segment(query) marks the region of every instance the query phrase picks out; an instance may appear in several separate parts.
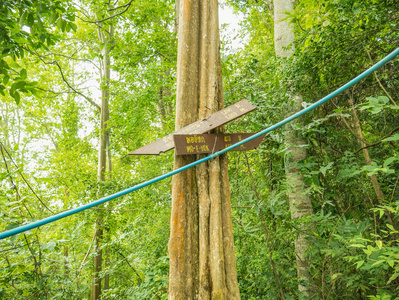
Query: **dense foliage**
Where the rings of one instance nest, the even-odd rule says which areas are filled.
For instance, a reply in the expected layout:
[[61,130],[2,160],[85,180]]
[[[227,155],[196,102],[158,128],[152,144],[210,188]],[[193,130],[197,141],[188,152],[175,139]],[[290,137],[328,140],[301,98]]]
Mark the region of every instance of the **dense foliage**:
[[[111,9],[106,1],[38,1],[20,0],[0,3],[0,198],[0,231],[7,230],[95,200],[173,169],[173,152],[154,157],[131,157],[127,153],[172,131],[174,126],[175,72],[177,49],[174,15],[174,1],[126,1]],[[300,222],[307,222],[312,245],[308,251],[313,299],[399,299],[399,157],[398,148],[399,60],[395,59],[344,93],[305,116],[305,125],[295,129],[307,139],[309,156],[301,165],[316,214]],[[399,45],[399,8],[395,0],[298,0],[294,12],[286,17],[295,25],[296,38],[294,59],[282,63],[274,55],[272,6],[269,0],[231,0],[226,4],[244,17],[238,37],[244,42],[240,49],[231,48],[232,37],[222,33],[222,56],[225,102],[229,105],[245,98],[257,106],[259,110],[227,125],[228,132],[256,132],[284,118],[289,101],[281,84],[289,84],[304,97],[303,107],[334,90],[385,56]],[[170,180],[165,180],[102,206],[13,237],[0,241],[0,299],[90,299],[93,264],[95,223],[100,213],[106,233],[101,246],[107,259],[100,276],[110,276],[110,288],[102,294],[109,299],[167,299],[170,198]],[[230,179],[238,276],[242,299],[293,299],[299,299],[294,244],[297,223],[290,219],[284,168],[288,153],[284,141],[284,128],[270,133],[255,152],[230,152]],[[107,25],[114,25],[111,58],[110,109],[112,179],[101,183],[97,181],[98,113],[102,45],[96,33]]]

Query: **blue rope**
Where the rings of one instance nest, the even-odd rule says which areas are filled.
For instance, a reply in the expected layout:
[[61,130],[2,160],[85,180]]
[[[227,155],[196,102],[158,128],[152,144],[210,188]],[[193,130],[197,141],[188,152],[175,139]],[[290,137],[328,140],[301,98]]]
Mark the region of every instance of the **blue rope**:
[[381,67],[399,54],[399,47],[383,59],[341,87],[308,107],[277,123],[245,139],[222,150],[172,171],[132,187],[95,201],[81,206],[28,224],[0,233],[0,240],[29,230],[30,230],[72,215],[82,211],[104,203],[132,192],[162,180],[195,166],[201,163],[217,157],[224,153],[273,130],[303,115],[324,103],[342,92]]

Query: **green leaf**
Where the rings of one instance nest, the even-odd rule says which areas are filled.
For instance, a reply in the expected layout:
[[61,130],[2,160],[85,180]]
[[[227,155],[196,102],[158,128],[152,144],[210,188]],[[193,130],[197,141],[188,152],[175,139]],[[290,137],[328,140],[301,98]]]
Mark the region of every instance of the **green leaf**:
[[0,173],[0,181],[1,181],[9,177],[10,175],[11,174],[7,172],[4,172]]
[[30,28],[34,23],[34,16],[32,12],[29,12],[28,15],[27,20],[27,24]]
[[376,246],[377,245],[379,249],[381,249],[383,244],[381,240],[377,240],[376,242]]
[[362,244],[351,244],[350,247],[363,248],[366,246]]
[[397,272],[393,274],[389,279],[387,283],[388,284],[389,284],[399,276],[399,272]]
[[11,91],[12,93],[17,90],[19,90],[25,88],[26,82],[24,81],[16,81],[18,82],[14,82],[11,87]]
[[389,103],[389,98],[386,96],[379,96],[378,98],[379,102],[386,104]]
[[10,94],[14,99],[17,105],[20,103],[20,96],[18,92],[16,91],[11,93],[10,91]]
[[22,273],[26,270],[26,266],[21,264],[20,263],[17,267],[17,271],[20,273]]
[[35,98],[40,98],[40,94],[38,92],[35,88],[31,88],[33,89],[29,89],[29,90],[33,96],[37,97]]
[[390,157],[384,161],[383,167],[386,168],[388,168],[389,165],[396,160],[398,160],[399,158],[395,156],[394,157]]
[[27,77],[27,73],[26,69],[22,69],[20,72],[20,74],[21,78],[25,80]]
[[46,250],[44,249],[52,251],[55,248],[56,244],[55,242],[50,242],[46,244],[41,244],[40,247],[41,249]]
[[33,23],[30,27],[30,29],[31,35],[35,35],[37,31],[36,28],[35,23]]
[[58,13],[54,13],[51,17],[49,21],[50,23],[51,24],[52,24],[57,20],[59,16]]
[[367,97],[366,99],[370,101],[371,102],[378,103],[378,99],[373,97]]
[[395,141],[399,140],[399,133],[395,133],[394,135],[389,137],[382,140],[382,142]]
[[62,32],[65,32],[66,31],[66,27],[67,23],[65,20],[62,20],[62,27],[61,28]]
[[7,85],[7,84],[9,81],[10,77],[8,75],[4,75],[3,80],[3,84],[6,85]]
[[356,269],[358,269],[364,264],[364,260],[360,261],[359,260],[356,264]]
[[342,275],[342,273],[336,273],[331,276],[331,280],[335,280],[338,276]]
[[374,266],[384,263],[384,261],[382,260],[380,260],[376,262],[371,265]]
[[6,231],[16,228],[20,226],[19,223],[14,222],[9,224],[5,227],[5,229]]
[[21,29],[21,26],[19,24],[15,24],[11,30],[11,34],[13,35],[19,33]]
[[69,23],[69,24],[72,29],[72,30],[76,32],[77,30],[77,25],[74,23]]
[[358,8],[354,8],[353,11],[355,15],[356,15],[360,14],[362,10],[361,7],[356,7]]
[[22,26],[25,24],[26,17],[28,16],[28,12],[26,9],[22,14],[19,20],[19,25]]
[[62,30],[63,22],[62,18],[60,18],[58,19],[56,24],[59,29]]
[[330,163],[325,166],[324,166],[320,168],[320,172],[324,175],[326,175],[326,171],[330,169],[333,165],[333,162],[330,162]]

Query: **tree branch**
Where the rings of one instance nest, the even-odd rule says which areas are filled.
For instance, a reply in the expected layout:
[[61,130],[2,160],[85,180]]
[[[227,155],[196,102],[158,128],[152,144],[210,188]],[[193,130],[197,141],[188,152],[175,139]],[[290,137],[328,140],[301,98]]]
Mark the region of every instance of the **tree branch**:
[[0,141],[0,145],[1,149],[5,149],[4,150],[7,154],[9,157],[11,161],[17,169],[18,171],[18,172],[23,180],[27,185],[32,192],[40,202],[47,210],[53,214],[55,213],[42,201],[42,200],[36,193],[27,181],[23,175],[19,170],[19,168],[15,161],[14,161],[12,157],[8,151],[2,143]]
[[98,69],[99,69],[101,68],[97,66],[93,61],[86,59],[81,59],[66,55],[63,54],[50,52],[50,54],[55,55],[53,56],[58,56],[73,60],[77,61],[86,62],[90,63],[91,64]]
[[[366,144],[370,144],[367,142],[362,138],[355,133],[352,128],[346,120],[342,115],[337,115],[337,118],[344,122],[344,123],[348,129],[352,134],[353,136],[359,140],[360,140]],[[332,100],[331,103],[338,109],[339,109],[339,105],[338,107]]]
[[399,127],[398,127],[394,129],[391,132],[385,136],[378,141],[374,143],[368,145],[364,147],[360,148],[356,151],[354,152],[357,153],[362,150],[367,148],[375,146],[381,143],[384,139],[389,137],[393,135],[393,133],[397,132],[398,130],[399,132]]
[[52,64],[57,66],[59,70],[63,80],[67,85],[69,88],[73,90],[73,91],[81,96],[91,104],[94,106],[101,112],[101,107],[97,104],[91,99],[82,93],[78,91],[70,85],[68,81],[66,79],[58,62],[56,61],[52,61],[54,62],[50,62],[47,64]]
[[[394,105],[397,106],[396,102],[393,99],[384,87],[380,81],[377,75],[377,72],[375,71],[373,72],[376,80],[381,88]],[[374,63],[371,57],[370,53],[364,45],[363,47],[367,54],[372,65],[374,65]]]
[[399,176],[398,176],[393,189],[391,198],[390,202],[391,202],[393,201],[396,190],[399,180]]
[[123,8],[127,6],[130,6],[134,0],[130,0],[129,2],[123,5],[113,8],[109,8],[108,11],[112,11],[119,10],[117,9]]
[[72,87],[65,77],[61,67],[58,62],[59,61],[53,60],[55,61],[46,62],[43,58],[45,57],[38,54],[34,49],[30,49],[29,48],[30,52],[36,53],[35,54],[44,64],[49,65],[56,65],[59,70],[60,73],[63,80],[68,87],[76,93],[81,96],[87,101],[95,107],[101,112],[101,107],[97,104],[90,98],[74,88],[75,87]]
[[[13,250],[27,246],[27,244],[23,244],[25,245],[16,246],[9,248],[1,250],[0,249],[0,253],[9,251]],[[33,243],[32,241],[31,245]]]
[[129,2],[124,5],[112,9],[108,9],[108,11],[113,11],[117,9],[125,7],[125,9],[118,13],[116,13],[106,18],[99,20],[93,21],[84,19],[78,16],[78,18],[84,22],[98,25],[103,22],[111,19],[123,14],[124,13],[128,10],[134,0],[130,0]]
[[137,276],[139,280],[138,286],[139,285],[143,282],[141,281],[143,281],[141,277],[135,268],[130,264],[128,260],[121,252],[117,251],[116,251],[118,254],[122,256],[130,268],[134,271]]
[[157,55],[158,54],[161,56],[165,59],[169,61],[170,63],[171,61],[171,59],[159,51],[157,51]]
[[91,242],[89,247],[82,262],[78,271],[78,273],[76,277],[77,282],[76,283],[76,291],[78,290],[79,278],[82,269],[85,261],[87,258],[89,254],[94,241],[96,236],[96,234],[94,234],[94,235]]

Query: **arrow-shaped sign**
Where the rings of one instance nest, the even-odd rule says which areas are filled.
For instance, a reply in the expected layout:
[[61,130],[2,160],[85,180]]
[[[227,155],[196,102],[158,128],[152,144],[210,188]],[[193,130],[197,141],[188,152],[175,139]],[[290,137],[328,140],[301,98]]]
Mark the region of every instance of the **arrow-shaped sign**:
[[235,119],[256,109],[251,103],[246,100],[242,100],[242,101],[221,110],[203,119],[193,123],[149,144],[134,151],[128,154],[133,155],[158,155],[163,152],[169,151],[175,147],[174,143],[173,136],[179,134],[202,134],[208,132],[213,129],[225,124]]

